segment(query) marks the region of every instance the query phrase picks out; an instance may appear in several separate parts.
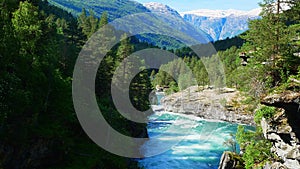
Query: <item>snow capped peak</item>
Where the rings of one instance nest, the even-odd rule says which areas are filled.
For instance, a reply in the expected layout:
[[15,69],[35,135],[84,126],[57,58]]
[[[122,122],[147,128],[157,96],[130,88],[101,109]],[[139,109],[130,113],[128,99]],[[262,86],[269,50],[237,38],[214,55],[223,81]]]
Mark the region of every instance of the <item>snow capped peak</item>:
[[178,17],[180,17],[180,14],[175,10],[168,6],[161,3],[155,2],[151,2],[143,4],[146,8],[153,12],[158,12],[163,14],[172,15]]
[[246,15],[253,16],[259,16],[259,15],[262,11],[262,9],[261,8],[257,8],[249,11],[248,12]]
[[258,16],[262,10],[259,8],[248,11],[245,11],[232,9],[224,10],[218,10],[202,9],[185,12],[183,12],[182,11],[181,16],[183,16],[187,14],[192,14],[197,16],[201,16],[217,18],[222,18],[230,16]]
[[163,3],[155,2],[151,2],[147,3],[142,4],[147,7],[158,8],[164,8],[168,5],[161,4]]

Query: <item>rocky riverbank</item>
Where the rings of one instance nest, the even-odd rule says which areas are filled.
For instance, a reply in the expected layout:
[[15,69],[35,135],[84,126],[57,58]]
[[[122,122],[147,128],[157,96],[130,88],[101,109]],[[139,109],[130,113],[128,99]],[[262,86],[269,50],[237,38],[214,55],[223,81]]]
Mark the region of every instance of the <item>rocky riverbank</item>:
[[280,159],[272,164],[266,165],[265,169],[300,169],[300,108],[300,93],[298,92],[287,91],[283,93],[271,95],[266,97],[262,100],[262,104],[279,108],[277,114],[272,118],[268,120],[264,119],[261,122],[262,130],[263,128],[264,137],[272,142],[273,144],[271,151],[276,154]]
[[228,88],[215,89],[209,88],[205,88],[194,86],[180,92],[169,95],[163,98],[161,102],[166,111],[175,112],[173,113],[191,114],[206,119],[210,119],[250,125],[254,125],[253,115],[245,109],[248,107],[240,103],[244,99],[241,95],[241,93],[234,89]]

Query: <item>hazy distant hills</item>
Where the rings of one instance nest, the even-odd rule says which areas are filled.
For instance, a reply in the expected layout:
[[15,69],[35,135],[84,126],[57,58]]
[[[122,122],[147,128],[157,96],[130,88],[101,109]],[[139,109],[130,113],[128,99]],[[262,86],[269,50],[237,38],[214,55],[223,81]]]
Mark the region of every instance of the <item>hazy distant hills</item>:
[[[104,11],[108,12],[110,21],[132,14],[150,12],[159,13],[159,18],[165,24],[161,25],[158,25],[159,29],[168,29],[168,27],[174,28],[196,39],[197,41],[202,42],[206,39],[209,41],[215,41],[233,37],[242,33],[248,29],[248,19],[257,19],[261,10],[257,9],[250,11],[226,10],[223,11],[219,10],[205,10],[207,9],[185,12],[180,14],[175,10],[164,4],[152,2],[152,3],[141,4],[131,0],[88,0],[84,1],[80,0],[48,0],[49,3],[64,9],[74,15],[80,14],[83,8],[92,9],[99,18]],[[165,39],[160,36],[155,36],[151,37],[147,36],[140,36],[140,39],[159,46],[167,46],[174,43],[174,47],[179,47],[180,43],[177,41],[169,38]],[[152,22],[156,24],[156,21]]]

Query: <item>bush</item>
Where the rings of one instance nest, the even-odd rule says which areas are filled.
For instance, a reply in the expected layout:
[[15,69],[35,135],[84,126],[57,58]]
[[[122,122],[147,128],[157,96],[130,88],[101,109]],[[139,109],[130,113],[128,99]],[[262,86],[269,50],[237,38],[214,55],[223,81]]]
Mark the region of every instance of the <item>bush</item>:
[[242,158],[245,162],[245,167],[246,169],[259,168],[263,168],[264,165],[273,158],[273,156],[270,150],[272,145],[268,140],[260,140],[256,142],[251,142],[246,148],[246,150]]
[[272,146],[271,142],[263,138],[260,127],[257,128],[255,132],[249,131],[245,131],[245,128],[242,126],[238,126],[237,135],[236,133],[236,138],[240,146],[242,152],[244,152],[242,157],[246,169],[258,168],[262,168],[266,163],[266,162],[271,161],[274,157],[270,150]]
[[241,156],[235,153],[229,153],[230,157],[230,159],[234,160],[236,162],[235,169],[244,169],[245,168],[244,163],[244,161]]
[[254,120],[256,124],[260,124],[260,122],[263,117],[267,119],[269,119],[274,116],[275,112],[276,112],[274,107],[263,106],[263,107],[256,111],[254,118]]
[[237,129],[236,138],[237,141],[239,145],[241,150],[243,151],[250,142],[252,142],[253,138],[257,137],[256,136],[256,133],[252,131],[245,131],[245,130],[244,126],[239,125]]

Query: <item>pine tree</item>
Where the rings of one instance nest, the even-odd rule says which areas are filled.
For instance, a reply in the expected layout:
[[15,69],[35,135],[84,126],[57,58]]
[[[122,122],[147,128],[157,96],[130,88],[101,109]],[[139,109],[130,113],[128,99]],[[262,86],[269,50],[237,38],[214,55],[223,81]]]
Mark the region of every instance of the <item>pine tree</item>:
[[109,44],[114,41],[115,41],[116,37],[115,36],[115,30],[112,26],[108,25],[107,26],[108,21],[107,14],[105,11],[102,15],[98,24],[98,29],[99,29],[95,35],[94,33],[94,38],[98,39],[100,40],[96,42],[97,44],[97,51],[102,55],[107,54],[101,62],[97,75],[96,91],[99,95],[104,94],[108,94],[110,90],[111,85],[111,81],[115,70],[116,70],[117,64],[121,61],[116,57],[115,56],[115,51],[111,51],[109,48]]
[[[296,71],[297,64],[299,64],[299,58],[296,58],[291,51],[295,51],[294,46],[286,44],[291,44],[292,39],[294,39],[297,31],[296,29],[292,29],[294,25],[289,25],[292,23],[286,16],[285,18],[286,12],[283,7],[287,5],[292,6],[291,10],[295,11],[298,9],[296,4],[299,4],[299,2],[292,0],[288,1],[276,0],[264,0],[261,4],[263,11],[261,14],[262,18],[263,19],[250,21],[249,26],[249,30],[247,34],[243,38],[249,42],[252,46],[252,50],[254,50],[252,62],[259,64],[266,63],[264,69],[266,70],[265,75],[266,77],[269,76],[273,79],[273,85],[279,84],[277,83],[285,80],[289,73]],[[288,12],[290,16],[296,13],[289,11],[288,9],[287,14]],[[299,21],[292,20],[294,23]]]
[[124,80],[126,80],[128,75],[127,76],[128,72],[129,74],[128,69],[131,67],[130,62],[129,62],[125,61],[126,56],[127,57],[131,54],[133,50],[133,46],[130,43],[130,39],[128,38],[126,33],[122,35],[121,39],[122,39],[119,47],[117,51],[117,60],[120,64],[123,60],[124,61],[121,66],[122,66],[122,76]]
[[101,18],[99,22],[99,28],[100,28],[108,24],[108,14],[106,11],[102,13]]
[[98,26],[99,22],[98,17],[97,19],[93,11],[91,10],[90,9],[89,14],[90,14],[87,20],[88,20],[88,21],[90,25],[90,30],[88,34],[88,37],[90,37],[98,30]]
[[19,9],[15,12],[13,14],[12,22],[17,37],[21,43],[21,51],[19,51],[23,54],[31,54],[35,53],[38,40],[39,40],[42,35],[41,24],[41,20],[40,22],[38,7],[34,6],[28,2],[26,1],[24,2],[20,2]]
[[82,10],[82,12],[79,16],[78,18],[78,22],[79,28],[81,28],[84,35],[88,38],[89,38],[89,35],[90,37],[92,27],[88,16],[87,17],[87,13],[84,7]]

